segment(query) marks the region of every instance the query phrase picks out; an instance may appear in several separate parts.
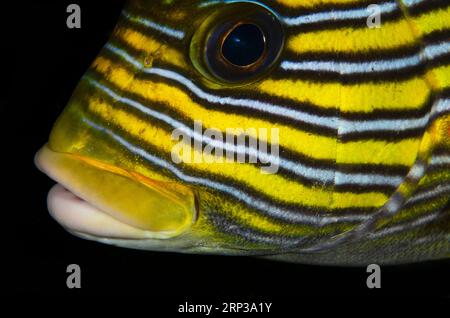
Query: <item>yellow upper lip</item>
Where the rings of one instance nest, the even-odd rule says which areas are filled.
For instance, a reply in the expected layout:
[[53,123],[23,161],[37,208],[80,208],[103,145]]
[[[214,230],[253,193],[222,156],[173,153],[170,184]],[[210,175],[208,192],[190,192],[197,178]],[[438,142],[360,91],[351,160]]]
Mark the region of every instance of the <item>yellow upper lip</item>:
[[114,218],[133,227],[161,235],[161,237],[173,237],[187,231],[196,219],[195,195],[192,190],[179,184],[157,181],[136,173],[92,159],[72,154],[65,154],[52,151],[48,146],[44,146],[36,155],[36,164],[44,172],[79,197],[85,200]]

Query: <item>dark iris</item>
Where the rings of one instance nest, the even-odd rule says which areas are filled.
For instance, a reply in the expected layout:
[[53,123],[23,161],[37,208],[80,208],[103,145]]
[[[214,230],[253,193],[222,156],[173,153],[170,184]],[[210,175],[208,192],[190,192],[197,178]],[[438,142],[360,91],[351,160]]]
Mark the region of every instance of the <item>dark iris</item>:
[[264,53],[265,47],[265,38],[260,28],[253,24],[242,24],[238,26],[228,35],[223,43],[222,52],[223,57],[231,63],[242,67],[251,65],[258,61]]

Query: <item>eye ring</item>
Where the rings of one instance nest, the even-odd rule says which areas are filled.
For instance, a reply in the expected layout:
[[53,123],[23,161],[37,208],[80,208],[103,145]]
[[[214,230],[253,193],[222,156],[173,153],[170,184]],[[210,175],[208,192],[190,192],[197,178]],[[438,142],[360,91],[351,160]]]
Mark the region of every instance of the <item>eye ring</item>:
[[[269,9],[262,5],[251,2],[237,2],[223,5],[206,18],[195,33],[191,41],[190,52],[191,61],[197,70],[205,77],[214,83],[236,86],[244,85],[254,82],[272,70],[278,61],[284,47],[284,33],[282,25],[276,15]],[[244,40],[235,46],[230,37],[234,40]],[[223,53],[226,46],[229,53]],[[252,63],[244,63],[249,60]]]

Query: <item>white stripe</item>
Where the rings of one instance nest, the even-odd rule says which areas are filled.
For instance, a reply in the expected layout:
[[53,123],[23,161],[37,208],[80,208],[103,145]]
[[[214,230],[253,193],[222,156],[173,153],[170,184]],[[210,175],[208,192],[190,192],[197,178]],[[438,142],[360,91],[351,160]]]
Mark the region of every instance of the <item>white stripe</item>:
[[252,3],[260,6],[263,7],[269,11],[273,14],[277,16],[277,13],[273,11],[270,7],[261,2],[257,0],[212,0],[208,1],[204,1],[199,4],[198,7],[202,8],[222,3],[230,4],[235,3],[244,3],[242,2],[248,3]]
[[84,122],[95,130],[101,131],[109,135],[115,140],[134,154],[142,157],[154,164],[168,170],[181,180],[189,183],[202,185],[228,194],[249,205],[274,217],[292,222],[302,222],[321,226],[323,225],[348,221],[350,222],[367,220],[369,215],[332,217],[307,215],[296,212],[285,210],[278,207],[257,199],[248,195],[242,191],[233,187],[226,185],[204,178],[191,176],[186,174],[173,165],[159,158],[148,153],[142,149],[133,145],[107,128],[98,125],[90,120],[83,118]]
[[450,111],[450,99],[446,98],[447,99],[441,99],[436,102],[435,111],[431,113],[433,114],[436,113],[445,113],[449,111]]
[[442,42],[440,43],[434,44],[426,46],[423,50],[423,53],[425,57],[429,60],[431,60],[437,57],[450,53],[450,42]]
[[167,79],[173,80],[187,88],[198,97],[210,103],[236,107],[248,108],[279,116],[314,125],[339,130],[340,135],[362,132],[379,131],[400,131],[404,130],[422,128],[426,125],[429,115],[427,114],[422,118],[417,119],[387,120],[376,120],[353,121],[342,119],[332,116],[327,117],[310,114],[298,110],[294,110],[277,105],[267,103],[248,99],[237,99],[230,97],[222,97],[213,95],[202,90],[190,80],[175,72],[166,69],[156,68],[146,68],[140,63],[124,51],[110,44],[104,47],[124,59],[138,69],[148,74],[158,75]]
[[403,181],[404,177],[385,176],[381,175],[372,174],[344,173],[336,171],[335,180],[334,180],[336,185],[356,184],[367,185],[387,185],[395,187],[399,186]]
[[425,114],[422,118],[412,119],[379,119],[360,121],[352,121],[344,119],[340,119],[338,132],[339,136],[344,136],[347,134],[368,132],[377,131],[404,131],[414,129],[424,129],[429,122],[431,116],[438,116],[445,113],[450,112],[450,99],[438,99],[434,103],[430,113]]
[[[289,26],[296,26],[309,24],[328,21],[350,20],[364,18],[368,18],[372,13],[366,7],[362,8],[345,10],[335,10],[324,12],[315,13],[294,17],[283,17],[283,22]],[[389,13],[395,11],[398,7],[395,2],[386,2],[378,5],[380,9],[380,13],[383,14]]]
[[280,66],[283,69],[289,71],[303,71],[326,72],[332,72],[344,75],[390,71],[403,69],[408,67],[417,66],[422,63],[450,53],[450,42],[441,43],[430,45],[424,48],[420,53],[412,55],[412,56],[388,60],[377,60],[365,62],[347,62],[325,61],[314,61],[316,60],[298,62],[290,61],[283,61]]
[[423,2],[427,1],[429,0],[402,0],[402,1],[406,6],[411,7],[419,4]]
[[385,120],[351,121],[343,119],[340,120],[339,135],[344,135],[348,134],[376,131],[403,131],[413,129],[417,129],[424,128],[428,122],[429,118],[429,114],[427,114],[422,118],[414,119],[392,120],[387,119]]
[[450,185],[438,185],[436,188],[428,191],[422,192],[416,195],[414,195],[405,203],[408,204],[413,204],[416,202],[421,200],[434,198],[446,193],[450,192]]
[[410,170],[408,174],[408,177],[414,180],[418,180],[422,178],[424,176],[426,169],[426,167],[420,162],[416,162]]
[[385,120],[350,121],[341,118],[338,133],[340,135],[344,135],[354,133],[358,133],[376,131],[403,131],[413,129],[424,129],[429,122],[431,116],[438,116],[450,112],[450,99],[438,99],[434,103],[430,113],[425,114],[422,118],[414,119],[392,120],[387,119]]
[[185,37],[185,33],[182,31],[176,30],[169,27],[165,26],[144,18],[131,15],[131,14],[123,10],[122,14],[125,18],[132,22],[137,23],[150,28],[158,31],[164,34],[178,39],[181,40]]
[[411,57],[394,60],[365,62],[345,62],[323,61],[304,61],[300,62],[284,61],[280,64],[282,69],[290,71],[303,71],[326,72],[332,72],[344,75],[352,74],[365,73],[379,72],[398,69],[417,65],[421,64],[419,55]]
[[403,204],[403,201],[401,196],[399,196],[393,195],[389,200],[385,206],[384,208],[385,208],[388,213],[388,214],[393,215],[399,212]]
[[369,233],[369,238],[378,238],[389,235],[404,231],[413,229],[418,227],[429,223],[439,218],[442,214],[440,213],[434,213],[407,223],[393,226],[380,230],[374,233]]
[[447,156],[444,155],[440,156],[433,156],[430,162],[430,165],[439,165],[450,164],[450,156]]
[[202,2],[197,6],[200,8],[202,8],[210,6],[217,4],[223,3],[225,1],[223,0],[212,0],[210,1],[206,1]]

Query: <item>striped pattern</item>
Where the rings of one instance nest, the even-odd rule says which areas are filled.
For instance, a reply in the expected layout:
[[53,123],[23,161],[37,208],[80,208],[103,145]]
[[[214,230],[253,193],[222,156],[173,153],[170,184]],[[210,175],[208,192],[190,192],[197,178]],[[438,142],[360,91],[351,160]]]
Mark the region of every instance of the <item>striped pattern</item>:
[[[301,258],[315,251],[338,250],[343,243],[365,244],[365,240],[398,242],[409,233],[420,230],[416,240],[423,240],[412,257],[422,259],[422,250],[439,243],[441,247],[432,257],[442,257],[442,235],[426,240],[435,230],[434,224],[441,224],[447,216],[450,193],[450,151],[449,134],[450,98],[450,5],[439,1],[415,0],[378,2],[382,15],[382,29],[370,29],[366,27],[367,6],[374,1],[354,0],[316,0],[312,1],[270,0],[263,2],[281,18],[286,30],[286,47],[278,67],[267,77],[252,85],[239,88],[215,87],[206,82],[189,62],[189,40],[193,32],[192,19],[234,1],[192,1],[185,5],[178,2],[155,1],[150,7],[145,1],[135,0],[127,6],[112,37],[81,82],[72,101],[55,129],[76,121],[79,128],[63,141],[55,137],[51,140],[53,149],[98,157],[93,145],[104,150],[100,159],[157,179],[181,182],[194,188],[199,193],[200,217],[194,229],[201,236],[214,238],[229,246],[246,247],[261,254],[282,250]],[[261,164],[216,163],[174,164],[169,154],[177,141],[171,139],[171,132],[177,128],[196,141],[279,165],[279,172],[274,175],[260,174]],[[238,148],[231,144],[203,137],[194,131],[194,121],[202,121],[204,129],[213,128],[224,132],[228,127],[280,129],[279,157],[250,145]],[[271,145],[271,136],[250,136],[267,141]],[[81,139],[87,141],[83,147],[76,141]],[[365,253],[383,253],[368,249]]]

